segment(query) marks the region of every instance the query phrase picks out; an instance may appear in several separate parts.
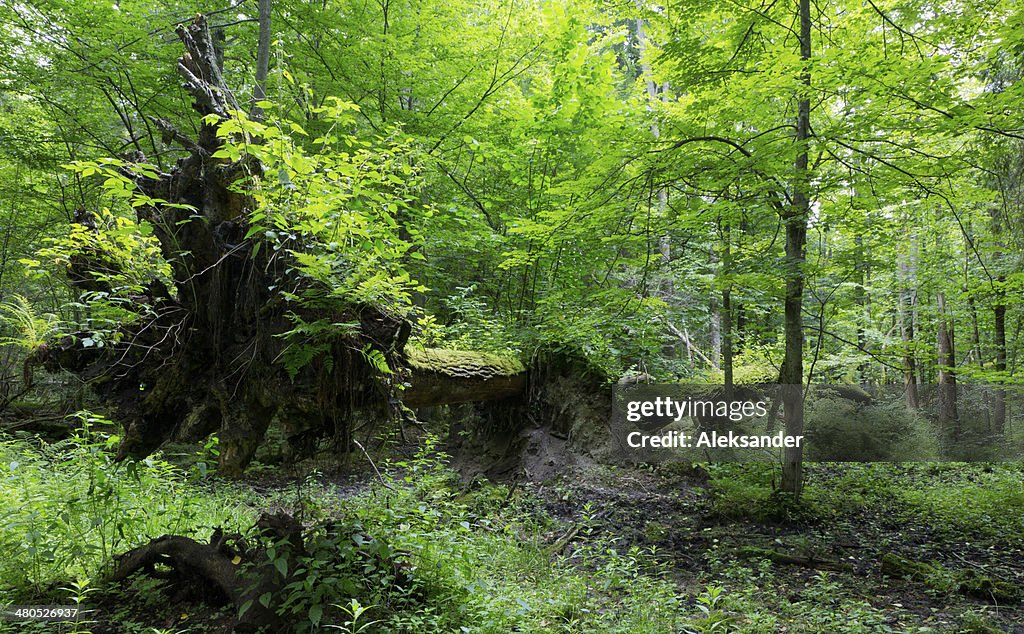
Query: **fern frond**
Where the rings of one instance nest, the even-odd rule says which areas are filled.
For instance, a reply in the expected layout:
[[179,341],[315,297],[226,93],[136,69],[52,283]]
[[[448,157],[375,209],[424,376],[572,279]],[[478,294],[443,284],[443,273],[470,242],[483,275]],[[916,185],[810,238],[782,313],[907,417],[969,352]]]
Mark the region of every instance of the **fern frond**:
[[0,323],[16,333],[16,336],[0,337],[0,346],[14,346],[32,350],[44,343],[60,330],[60,322],[56,315],[49,313],[38,313],[26,297],[16,293],[8,300],[0,303]]

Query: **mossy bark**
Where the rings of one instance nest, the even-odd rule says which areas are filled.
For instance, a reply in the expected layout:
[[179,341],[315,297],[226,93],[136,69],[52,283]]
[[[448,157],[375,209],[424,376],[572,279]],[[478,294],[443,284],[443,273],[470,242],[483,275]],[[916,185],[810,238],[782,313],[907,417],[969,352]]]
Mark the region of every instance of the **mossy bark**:
[[518,359],[487,353],[439,349],[410,347],[406,352],[408,364],[411,370],[410,384],[401,395],[403,403],[410,407],[422,407],[443,404],[494,400],[521,395],[527,386],[526,368]]
[[853,566],[846,562],[823,559],[813,556],[796,555],[774,550],[755,547],[743,547],[737,551],[736,556],[741,559],[765,559],[777,565],[790,565],[822,570],[842,571],[849,572],[853,570]]

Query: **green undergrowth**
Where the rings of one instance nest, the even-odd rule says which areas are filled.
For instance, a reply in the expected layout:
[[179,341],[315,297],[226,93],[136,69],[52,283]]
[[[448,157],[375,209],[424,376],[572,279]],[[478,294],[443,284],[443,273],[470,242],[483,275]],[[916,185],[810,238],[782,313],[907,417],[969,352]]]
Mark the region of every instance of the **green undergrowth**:
[[0,548],[0,602],[50,601],[60,597],[62,586],[95,578],[114,555],[166,533],[206,538],[215,526],[239,528],[252,524],[254,509],[229,488],[215,490],[201,483],[207,478],[207,463],[200,461],[187,472],[155,456],[139,462],[113,462],[118,437],[100,430],[110,428],[109,422],[89,413],[80,413],[80,429],[75,437],[57,443],[0,437]]
[[[708,538],[691,550],[672,552],[665,540],[682,530],[670,523],[645,522],[646,542],[629,542],[624,531],[608,526],[608,509],[586,500],[570,520],[555,518],[534,488],[460,481],[430,438],[413,458],[389,462],[379,459],[380,474],[357,486],[317,474],[274,485],[225,483],[206,471],[217,449],[212,443],[180,467],[159,458],[116,464],[111,458],[117,438],[97,431],[105,421],[83,413],[81,434],[56,445],[9,438],[0,440],[0,490],[6,503],[0,515],[0,603],[66,603],[81,599],[95,622],[76,631],[161,632],[222,632],[234,615],[231,608],[171,602],[163,581],[140,578],[123,587],[103,586],[102,572],[112,556],[164,533],[206,538],[217,525],[249,536],[261,510],[285,510],[305,525],[305,548],[293,581],[270,601],[295,631],[508,633],[513,632],[743,632],[978,632],[995,623],[983,606],[937,611],[934,618],[879,598],[880,575],[820,572],[736,558],[739,543],[729,528],[745,522],[775,526],[785,532],[767,546],[785,548],[804,542],[809,549],[828,544],[830,530],[879,530],[857,518],[882,517],[983,536],[1022,535],[1019,465],[916,464],[808,464],[808,486],[800,502],[774,494],[776,473],[765,465],[707,465],[707,512],[720,523],[700,529]],[[952,594],[917,582],[892,578],[893,587],[944,603]],[[0,631],[51,632],[42,625],[9,628]],[[292,565],[292,560],[273,555],[263,566]]]
[[940,476],[935,483],[924,486],[905,487],[898,494],[909,510],[925,519],[942,532],[952,535],[967,533],[993,539],[1001,539],[1008,535],[1024,537],[1024,468],[1021,464],[973,465],[960,463],[949,465],[933,465],[932,470]]
[[[729,617],[726,632],[1001,632],[1020,616],[1015,606],[1020,590],[1002,564],[1024,550],[1024,466],[1013,463],[808,463],[805,489],[799,502],[777,493],[777,468],[755,464],[710,464],[706,513],[718,523],[705,530],[709,536],[708,571],[697,579],[720,586],[719,609]],[[750,542],[793,555],[828,560],[850,568],[844,572],[829,572],[737,558],[737,552]],[[893,561],[908,562],[905,571],[894,570]],[[750,527],[738,539],[736,525]],[[996,555],[990,559],[976,559],[978,552]]]
[[739,634],[768,634],[782,632],[845,634],[864,634],[962,632],[953,617],[943,624],[928,624],[926,619],[897,605],[872,599],[869,582],[844,578],[829,572],[810,572],[802,578],[797,578],[764,560],[755,566],[741,565],[712,553],[710,575],[716,579],[718,595],[715,606],[722,624],[716,630],[706,629],[700,631],[729,632]]
[[383,483],[323,513],[342,514],[356,519],[369,533],[406,557],[421,594],[416,605],[389,612],[370,607],[366,617],[377,622],[370,631],[393,632],[460,632],[501,633],[512,631],[545,632],[655,632],[678,631],[688,618],[675,586],[664,579],[651,554],[634,550],[619,553],[611,542],[591,542],[573,556],[587,561],[584,566],[569,562],[559,553],[552,553],[551,544],[565,527],[544,513],[538,501],[523,491],[484,483],[464,492],[456,476],[428,449],[414,459],[394,464],[385,474]]
[[[0,603],[35,604],[81,602],[91,621],[72,631],[219,632],[230,619],[220,607],[170,603],[164,583],[139,577],[124,587],[104,586],[101,575],[113,556],[162,534],[182,534],[205,540],[215,525],[249,534],[260,506],[293,512],[309,527],[298,580],[271,600],[295,631],[432,632],[678,632],[695,617],[678,587],[665,578],[665,569],[651,551],[621,547],[612,540],[586,539],[584,530],[571,554],[553,551],[552,544],[571,527],[548,516],[539,500],[520,489],[481,483],[467,490],[429,443],[415,458],[382,467],[382,477],[356,494],[340,494],[337,483],[313,474],[290,485],[258,494],[211,478],[198,460],[187,471],[155,457],[138,463],[114,463],[111,458],[118,438],[90,429],[91,415],[80,437],[52,445],[8,438],[0,441],[3,496],[13,504],[4,507],[2,525],[4,559],[0,560]],[[0,631],[51,631],[45,623],[0,624]],[[169,630],[165,624],[180,617],[181,623]]]
[[723,463],[709,465],[711,504],[711,514],[722,521],[745,520],[763,523],[804,524],[821,522],[839,516],[855,513],[875,500],[875,496],[882,493],[866,480],[867,485],[845,483],[838,486],[814,486],[813,481],[808,484],[799,501],[778,491],[779,479],[778,468],[773,465],[760,463],[744,464]]
[[710,567],[706,575],[714,580],[697,599],[699,606],[713,598],[712,619],[703,623],[691,622],[702,626],[687,631],[744,634],[771,634],[781,632],[828,634],[978,634],[1006,631],[1006,616],[1000,617],[1000,607],[981,604],[952,605],[947,592],[939,593],[933,605],[921,604],[914,596],[906,599],[880,595],[877,580],[861,575],[808,570],[802,571],[772,565],[768,560],[742,564],[731,558],[725,549],[714,546],[708,556]]
[[1024,466],[1016,463],[820,463],[807,465],[807,484],[798,503],[778,493],[778,469],[770,464],[721,464],[709,466],[712,514],[724,520],[745,520],[768,523],[820,523],[852,516],[871,508],[883,509],[902,519],[925,522],[938,531],[954,535],[967,533],[990,538],[1024,533]]

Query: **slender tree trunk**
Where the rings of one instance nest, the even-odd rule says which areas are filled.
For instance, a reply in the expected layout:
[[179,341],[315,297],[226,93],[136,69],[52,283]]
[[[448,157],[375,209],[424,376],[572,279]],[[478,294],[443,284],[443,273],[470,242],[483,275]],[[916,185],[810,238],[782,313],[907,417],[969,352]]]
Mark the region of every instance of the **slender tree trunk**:
[[734,364],[733,335],[731,290],[728,286],[722,290],[722,364],[724,375],[725,397],[731,399],[734,383]]
[[971,347],[968,355],[968,359],[973,358],[977,363],[980,368],[984,368],[984,358],[982,354],[979,324],[977,306],[973,296],[970,291],[969,286],[965,285],[962,289],[967,296],[968,304],[968,308],[971,320]]
[[[971,345],[964,362],[968,362],[973,359],[980,368],[984,368],[984,359],[981,342],[977,306],[974,296],[971,292],[971,280],[970,271],[971,255],[969,245],[969,238],[965,234],[964,257],[964,280],[962,290],[967,299],[968,309],[971,322]],[[967,231],[971,231],[971,226],[968,220]]]
[[[804,263],[807,225],[810,209],[809,141],[810,137],[810,95],[811,23],[810,0],[800,0],[800,56],[805,65],[797,108],[796,140],[798,152],[794,167],[795,183],[792,206],[785,215],[786,234],[785,341],[785,353],[783,381],[783,403],[786,434],[790,436],[803,435],[803,353],[804,335],[802,325],[802,306],[805,281],[803,267]],[[784,492],[799,496],[803,488],[802,447],[787,447],[784,451],[781,488]]]
[[[721,311],[718,301],[713,292],[710,296],[709,307],[709,318],[708,322],[709,334],[708,349],[711,360],[715,366],[721,366],[722,337],[721,334]],[[710,248],[708,258],[710,267],[713,271],[715,265],[718,261],[717,254]]]
[[258,7],[258,35],[257,58],[251,115],[253,119],[262,119],[262,110],[255,104],[266,99],[266,82],[269,70],[269,63],[271,40],[271,0],[259,0]]
[[[867,250],[862,235],[857,235],[855,240],[857,259],[855,266],[856,276],[856,284],[854,290],[854,301],[859,310],[856,326],[857,343],[859,350],[863,351],[867,349],[867,343],[866,324],[870,322],[870,300],[868,296],[867,289],[870,283],[870,270]],[[857,382],[867,382],[868,364],[866,358],[858,365],[857,374]]]
[[[900,330],[903,349],[905,400],[908,409],[917,409],[920,404],[917,380],[917,366],[913,348],[915,332],[913,313],[916,302],[916,292],[913,288],[916,284],[916,266],[911,257],[901,256],[899,260],[900,283],[898,317],[900,324]],[[916,249],[916,243],[912,240],[911,248],[912,254]]]
[[[645,56],[649,44],[646,32],[644,19],[640,18],[636,20],[637,44],[640,60],[641,73],[644,81],[649,101],[653,104],[662,101],[664,94],[668,88],[667,84],[663,86],[663,94],[659,96],[659,87],[654,79],[650,65]],[[675,289],[670,266],[672,259],[671,237],[663,234],[659,239],[659,252],[662,271],[659,276],[658,287],[659,294],[666,303],[670,304],[675,293]],[[657,212],[656,217],[663,220],[666,214],[668,203],[668,192],[667,187],[662,186],[657,189],[656,195],[657,203]],[[671,359],[677,357],[677,347],[673,344],[666,344],[662,350],[664,356]],[[656,119],[651,122],[650,131],[655,140],[660,139],[660,128]]]
[[[722,334],[722,364],[724,372],[724,382],[725,398],[731,401],[734,389],[733,336],[733,322],[731,294],[731,283],[727,281],[723,287],[722,292],[721,328]],[[727,277],[731,271],[731,229],[727,220],[723,225],[722,237],[723,241],[723,272]]]
[[938,293],[936,298],[939,315],[937,327],[938,398],[938,416],[940,424],[944,426],[953,423],[955,432],[959,433],[956,392],[954,334],[952,322],[946,310],[945,298],[943,293]]
[[[1006,339],[1006,314],[1005,291],[1002,285],[1005,281],[1005,277],[1001,276],[998,279],[999,286],[996,293],[997,301],[994,310],[995,368],[1000,374],[998,378],[1000,385],[1006,380],[1005,373],[1007,368]],[[1000,387],[995,392],[993,424],[993,432],[999,434],[1004,433],[1006,416],[1006,391]]]
[[387,66],[393,55],[392,44],[387,40],[390,32],[390,0],[382,0],[379,4],[382,12],[382,41],[385,47],[381,54],[379,62],[379,70],[380,74],[379,85],[377,92],[378,108],[382,122],[387,120],[388,81]]
[[734,308],[735,320],[733,343],[733,350],[734,354],[742,354],[745,348],[746,340],[746,333],[747,319],[745,306],[742,302],[738,302]]
[[[4,290],[4,274],[7,270],[8,263],[12,256],[10,247],[12,237],[17,226],[16,221],[17,207],[13,198],[10,201],[9,211],[5,223],[6,228],[3,235],[2,244],[0,244],[0,302],[4,299],[5,295]],[[18,179],[20,176],[20,163],[14,178]]]

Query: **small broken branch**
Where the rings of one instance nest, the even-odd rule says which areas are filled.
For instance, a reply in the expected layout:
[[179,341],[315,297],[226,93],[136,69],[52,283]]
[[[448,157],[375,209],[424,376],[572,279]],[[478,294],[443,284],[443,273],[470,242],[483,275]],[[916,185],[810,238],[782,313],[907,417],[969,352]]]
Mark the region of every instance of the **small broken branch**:
[[150,116],[149,120],[155,124],[161,133],[163,142],[169,144],[173,142],[179,144],[185,149],[196,154],[202,149],[190,138],[181,132],[169,121],[163,118]]
[[814,555],[806,556],[794,555],[774,550],[754,547],[744,547],[735,552],[738,559],[766,559],[777,565],[790,565],[821,570],[825,570],[849,572],[854,569],[850,563],[818,558]]
[[388,483],[386,481],[367,451],[359,441],[353,437],[351,440],[362,452],[373,469],[382,485],[386,488],[392,491],[396,489]]
[[720,370],[720,366],[709,358],[697,347],[693,344],[690,338],[686,333],[681,331],[671,323],[666,320],[664,323],[668,331],[684,342],[688,350],[693,352],[695,354],[711,367],[715,370]]

